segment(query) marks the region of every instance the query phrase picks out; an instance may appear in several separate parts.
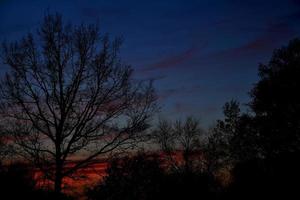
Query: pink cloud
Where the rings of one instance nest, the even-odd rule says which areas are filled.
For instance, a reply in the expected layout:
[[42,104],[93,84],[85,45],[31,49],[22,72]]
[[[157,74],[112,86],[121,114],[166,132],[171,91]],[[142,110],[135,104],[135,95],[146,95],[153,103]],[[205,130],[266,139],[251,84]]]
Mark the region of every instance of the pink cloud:
[[226,50],[220,51],[213,54],[209,55],[209,58],[216,60],[223,59],[230,59],[248,55],[254,54],[278,47],[278,41],[282,41],[283,38],[290,39],[295,35],[295,31],[286,23],[283,22],[279,23],[270,23],[263,33],[260,36],[253,40],[245,44],[235,48],[233,48]]
[[193,57],[197,52],[197,48],[193,47],[192,47],[181,53],[176,55],[165,58],[151,65],[143,70],[144,71],[150,71],[159,69],[163,69],[175,67],[187,61]]

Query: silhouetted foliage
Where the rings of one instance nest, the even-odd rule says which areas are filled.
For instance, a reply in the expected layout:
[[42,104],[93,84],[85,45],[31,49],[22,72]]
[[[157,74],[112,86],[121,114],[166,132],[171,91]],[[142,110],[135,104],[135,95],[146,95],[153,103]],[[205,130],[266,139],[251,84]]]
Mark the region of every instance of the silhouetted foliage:
[[[110,41],[108,36],[100,34],[98,27],[94,25],[87,25],[73,26],[64,24],[60,15],[46,15],[43,22],[36,35],[30,34],[18,42],[3,45],[1,54],[3,61],[10,69],[1,83],[1,113],[8,132],[14,137],[14,141],[20,149],[18,153],[30,160],[45,173],[47,177],[55,183],[55,192],[60,193],[63,178],[72,174],[77,170],[95,162],[99,156],[120,149],[121,147],[128,148],[138,140],[142,132],[148,128],[150,117],[156,109],[155,102],[156,98],[151,82],[133,80],[131,67],[122,63],[119,57],[120,40]],[[65,168],[66,164],[77,154],[81,154],[81,160],[71,167]]]
[[298,195],[298,185],[297,183],[300,177],[299,166],[300,168],[300,163],[295,161],[300,156],[295,154],[290,154],[286,155],[282,155],[282,157],[278,157],[275,159],[256,159],[244,161],[237,164],[232,171],[233,181],[228,190],[224,198],[233,199],[258,199],[263,198],[267,199],[274,198],[291,199]]
[[289,45],[276,50],[275,50],[271,59],[267,65],[260,65],[259,70],[260,79],[251,92],[252,100],[250,105],[256,116],[256,119],[259,123],[257,127],[259,132],[260,144],[264,150],[265,156],[277,156],[278,154],[290,152],[299,152],[300,148],[300,120],[299,116],[300,110],[300,96],[298,92],[300,89],[300,42],[299,38],[294,40],[290,41]]
[[168,172],[165,168],[164,170],[165,164],[155,155],[138,154],[137,156],[121,158],[112,160],[107,171],[107,177],[105,177],[104,181],[89,191],[88,192],[88,196],[90,200],[102,199],[119,200],[138,200],[171,199],[177,200],[182,199],[193,199],[197,198],[206,199],[214,199],[216,196],[216,183],[213,177],[207,173],[197,172]]
[[232,101],[225,103],[223,108],[224,118],[223,120],[218,120],[216,125],[211,131],[211,133],[208,138],[208,144],[206,150],[207,160],[210,170],[214,171],[225,166],[234,166],[236,163],[253,159],[259,157],[260,153],[260,147],[258,143],[258,139],[256,126],[254,118],[248,114],[241,113],[238,101]]
[[67,200],[71,200],[71,198],[63,195],[59,198],[56,197],[53,192],[49,191],[39,190],[41,189],[36,188],[36,181],[34,178],[34,169],[27,164],[19,163],[13,163],[15,164],[4,165],[0,165],[0,191],[1,199],[14,200],[26,199],[35,200],[51,200],[56,199]]
[[211,171],[215,171],[218,168],[223,167],[230,164],[232,157],[230,144],[232,139],[237,133],[238,125],[241,113],[240,112],[239,103],[235,101],[231,101],[226,103],[223,107],[224,120],[218,120],[216,125],[211,130],[211,132],[208,138],[208,142],[206,150],[206,154],[207,158],[208,166]]
[[259,140],[257,131],[256,126],[256,120],[251,115],[243,113],[240,117],[238,123],[237,131],[235,135],[231,138],[230,143],[230,147],[231,155],[233,159],[236,162],[246,161],[258,158],[261,158],[262,150],[261,152],[261,147],[259,144]]
[[267,65],[260,65],[259,71],[260,79],[251,92],[252,99],[250,105],[253,112],[253,116],[245,115],[239,118],[238,129],[236,136],[231,138],[230,147],[230,155],[235,157],[236,162],[232,170],[232,183],[230,186],[226,197],[230,199],[243,199],[274,198],[291,199],[298,193],[297,183],[300,177],[299,166],[300,168],[300,147],[300,100],[297,92],[300,88],[299,75],[300,77],[300,40],[296,39],[291,41],[288,46],[275,50],[271,59]]
[[88,192],[89,199],[93,200],[100,199],[123,200],[127,200],[158,199],[157,195],[160,189],[164,174],[162,167],[160,165],[160,160],[154,155],[150,155],[140,154],[133,157],[126,157],[117,159],[113,159],[109,164],[107,171],[107,175],[102,183],[101,181],[100,184]]
[[166,175],[163,186],[162,185],[160,195],[161,199],[173,199],[177,200],[186,199],[200,199],[213,200],[219,198],[220,188],[219,190],[220,184],[216,180],[214,176],[210,173],[201,171],[194,171],[189,173],[179,172],[181,173],[176,172],[170,173]]
[[27,196],[31,194],[33,192],[35,184],[33,180],[33,175],[25,164],[21,164],[17,163],[12,165],[6,166],[1,166],[0,170],[0,184],[1,196],[6,196],[12,199],[17,199],[13,197],[18,197]]

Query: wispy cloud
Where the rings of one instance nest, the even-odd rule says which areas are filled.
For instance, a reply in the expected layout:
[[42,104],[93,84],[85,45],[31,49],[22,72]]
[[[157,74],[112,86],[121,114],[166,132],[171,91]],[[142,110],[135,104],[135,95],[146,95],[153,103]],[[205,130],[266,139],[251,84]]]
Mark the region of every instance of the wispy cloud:
[[189,86],[191,87],[184,86],[175,88],[166,89],[161,91],[159,91],[158,95],[160,100],[164,100],[170,97],[186,95],[194,94],[198,93],[203,90],[205,90],[205,87],[197,85],[193,86]]
[[130,13],[130,9],[124,9],[120,7],[107,7],[109,6],[101,7],[89,7],[83,6],[81,9],[81,14],[86,17],[94,18],[98,18],[103,16],[107,17],[109,17],[107,16],[116,18],[120,17],[131,14]]
[[144,72],[156,70],[166,69],[169,68],[173,68],[185,63],[187,61],[191,59],[198,51],[198,49],[194,47],[192,47],[180,53],[173,56],[170,56],[159,61],[143,69]]
[[285,39],[290,39],[296,35],[296,31],[286,22],[279,22],[277,23],[269,23],[265,29],[259,36],[252,40],[242,45],[213,53],[209,55],[203,55],[203,58],[206,58],[206,61],[218,60],[219,61],[226,61],[235,60],[242,57],[252,55],[258,54],[262,52],[268,51],[275,48],[280,46],[282,41]]

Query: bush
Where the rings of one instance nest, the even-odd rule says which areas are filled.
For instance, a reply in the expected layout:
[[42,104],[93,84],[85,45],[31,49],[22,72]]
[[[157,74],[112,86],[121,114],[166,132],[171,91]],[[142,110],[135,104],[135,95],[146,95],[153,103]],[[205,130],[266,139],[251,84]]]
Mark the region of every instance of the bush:
[[[58,200],[53,191],[49,191],[41,190],[36,188],[36,182],[34,179],[34,170],[29,166],[25,164],[21,163],[15,163],[10,165],[5,166],[0,164],[0,196],[5,199],[14,200],[28,199],[33,200]],[[62,195],[60,200],[68,200],[71,198]]]
[[102,182],[101,182],[93,188],[86,192],[89,200],[107,199],[114,200],[143,200],[166,199],[170,199],[174,200],[179,199],[195,199],[195,197],[209,199],[211,200],[215,198],[216,191],[215,190],[215,181],[211,175],[204,173],[198,173],[194,172],[188,173],[179,172],[169,173],[165,171],[162,164],[157,156],[141,154],[131,157],[127,157],[119,159],[115,159],[111,161],[107,170],[107,175]]

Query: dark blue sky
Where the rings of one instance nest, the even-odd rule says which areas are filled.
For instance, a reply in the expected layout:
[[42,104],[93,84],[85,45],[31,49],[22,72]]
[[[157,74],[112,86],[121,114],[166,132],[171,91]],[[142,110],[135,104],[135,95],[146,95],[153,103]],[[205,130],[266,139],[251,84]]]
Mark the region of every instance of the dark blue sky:
[[[205,126],[210,125],[213,121],[221,116],[221,109],[224,102],[234,98],[245,104],[249,99],[248,92],[257,79],[257,69],[258,63],[267,62],[274,48],[284,45],[291,39],[300,35],[300,0],[184,0],[180,1],[172,0],[131,1],[119,0],[76,0],[72,1],[54,0],[0,0],[0,40],[16,40],[29,31],[33,31],[38,27],[45,12],[60,12],[66,20],[75,23],[90,23],[99,22],[104,32],[108,32],[113,36],[123,36],[125,40],[121,52],[123,60],[135,68],[135,76],[139,78],[152,78],[156,79],[155,85],[157,89],[163,109],[161,116],[171,118],[183,117],[187,115],[193,115],[201,119]],[[0,73],[5,72],[5,67],[0,65]]]

